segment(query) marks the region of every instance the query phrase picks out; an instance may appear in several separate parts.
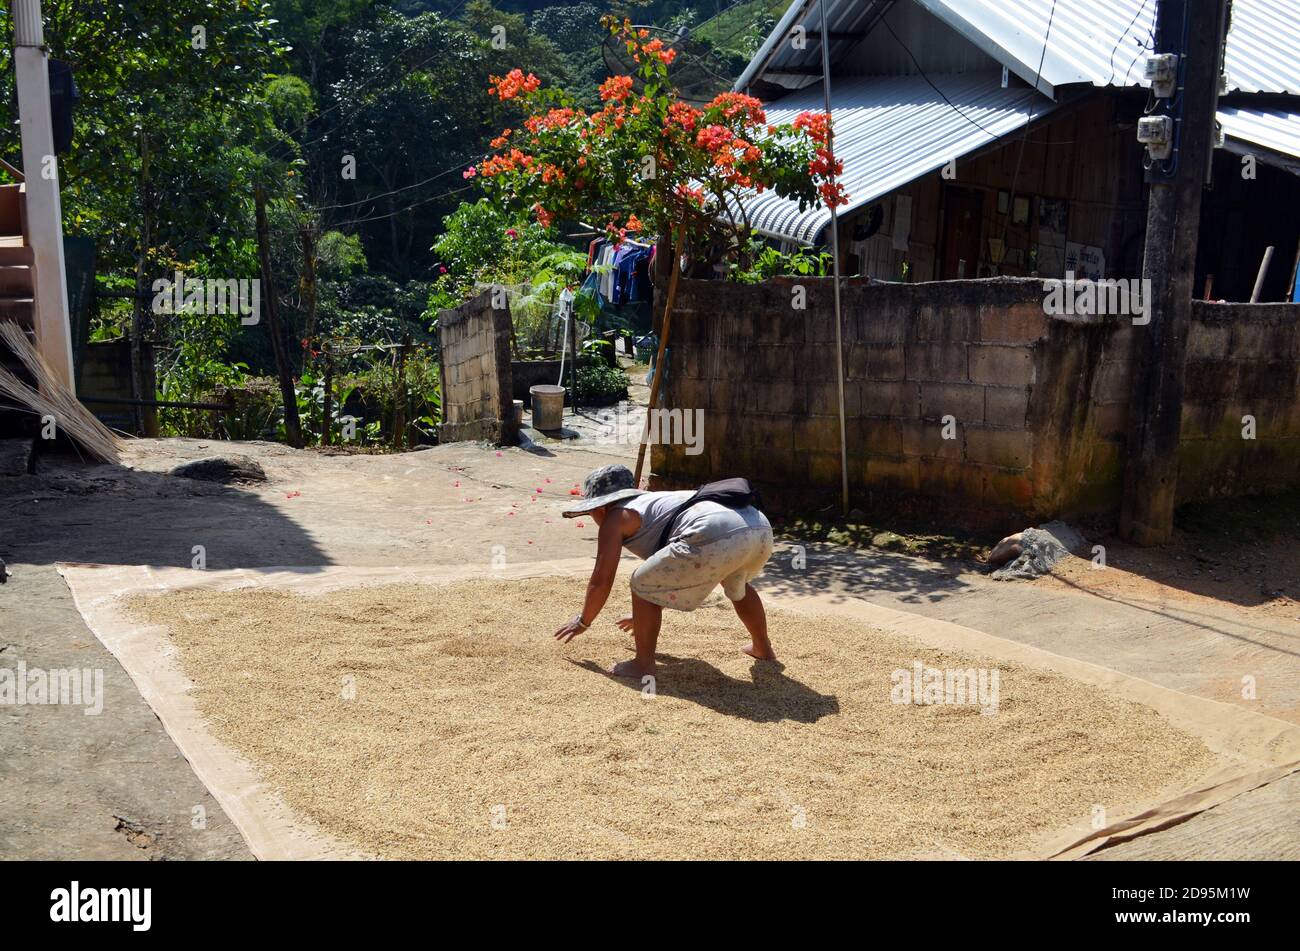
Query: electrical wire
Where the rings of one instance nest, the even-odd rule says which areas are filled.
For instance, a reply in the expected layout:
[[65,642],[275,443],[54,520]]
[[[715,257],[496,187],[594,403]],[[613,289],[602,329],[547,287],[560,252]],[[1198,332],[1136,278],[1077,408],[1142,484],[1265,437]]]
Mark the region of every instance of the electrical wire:
[[[1014,215],[1014,203],[1016,195],[1016,190],[1029,130],[1034,120],[1032,107],[1029,118],[1026,123],[1021,137],[1016,164],[1009,193],[1007,217],[1004,222],[1000,240],[1005,248],[1008,230],[1011,220]],[[1053,0],[1046,28],[1043,46],[1033,86],[1037,90],[1050,40],[1050,33],[1058,0]]]
[[[1114,56],[1124,39],[1128,36],[1134,25],[1144,12],[1150,0],[1143,0],[1143,2],[1123,32],[1118,38],[1110,54],[1109,61],[1111,72],[1104,86],[1109,86],[1115,75]],[[1136,61],[1136,56],[1125,73],[1126,80]]]
[[[910,49],[893,30],[887,21],[882,18],[879,22],[883,25],[908,56],[919,73],[926,81],[944,100],[952,109],[973,125],[994,139],[1000,138],[999,134],[995,133],[988,129],[972,118],[948,98],[946,94],[930,79],[918,62]],[[1038,85],[1035,81],[1035,90]]]

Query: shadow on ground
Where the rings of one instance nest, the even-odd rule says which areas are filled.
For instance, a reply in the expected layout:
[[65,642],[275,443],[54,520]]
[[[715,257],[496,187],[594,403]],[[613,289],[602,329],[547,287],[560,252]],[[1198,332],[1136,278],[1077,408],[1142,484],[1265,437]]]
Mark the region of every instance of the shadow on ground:
[[828,543],[802,543],[788,538],[774,553],[764,570],[762,591],[776,594],[823,595],[838,603],[872,594],[891,593],[903,604],[937,603],[952,595],[971,590],[960,574],[972,566],[962,561],[937,561],[878,549],[854,550]]
[[61,561],[191,567],[195,545],[204,546],[207,569],[288,565],[318,566],[332,563],[306,529],[250,490],[150,472],[105,465],[87,465],[67,458],[44,456],[37,474],[0,480],[1,558],[36,565]]
[[[658,674],[655,686],[658,695],[683,699],[724,715],[760,723],[791,721],[809,724],[840,711],[836,696],[821,694],[799,681],[786,675],[784,664],[771,661],[756,661],[751,665],[749,680],[730,677],[711,664],[698,658],[681,658],[665,654],[657,654]],[[578,666],[639,692],[644,689],[640,681],[612,675],[593,661],[574,662]]]

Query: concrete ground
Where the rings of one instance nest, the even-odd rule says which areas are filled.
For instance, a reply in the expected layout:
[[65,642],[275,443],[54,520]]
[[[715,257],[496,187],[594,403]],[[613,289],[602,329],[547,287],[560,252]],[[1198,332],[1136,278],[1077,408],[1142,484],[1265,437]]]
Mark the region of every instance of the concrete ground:
[[[397,455],[362,455],[295,449],[268,443],[227,444],[194,440],[138,440],[129,445],[126,470],[43,457],[38,474],[0,479],[0,554],[14,575],[0,590],[0,657],[6,666],[99,668],[105,672],[104,713],[86,717],[78,707],[4,707],[0,744],[0,858],[249,858],[241,838],[195,776],[116,662],[85,627],[53,565],[59,561],[189,566],[200,544],[210,568],[304,565],[491,564],[494,556],[528,562],[592,554],[597,528],[590,519],[563,520],[559,513],[590,468],[635,456],[635,445],[610,433],[617,409],[565,420],[576,438],[553,440],[535,433],[526,449],[457,444]],[[785,539],[769,567],[765,590],[825,590],[955,622],[1113,668],[1180,690],[1242,705],[1300,723],[1300,608],[1290,596],[1212,597],[1149,554],[1111,547],[1107,572],[1076,562],[1056,577],[1029,583],[992,582],[972,562],[805,542],[806,567],[796,567],[794,539]],[[1103,852],[1098,858],[1300,858],[1300,775],[1292,775],[1176,827]],[[265,484],[225,487],[171,477],[165,472],[180,461],[233,451],[257,458],[270,478]],[[1242,698],[1242,677],[1254,678],[1257,699]]]

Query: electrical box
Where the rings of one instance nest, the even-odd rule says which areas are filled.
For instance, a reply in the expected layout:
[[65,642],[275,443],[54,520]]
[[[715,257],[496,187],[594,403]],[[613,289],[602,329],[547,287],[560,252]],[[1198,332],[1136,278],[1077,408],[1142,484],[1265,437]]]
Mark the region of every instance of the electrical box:
[[1145,145],[1152,159],[1161,160],[1168,159],[1172,153],[1173,137],[1173,119],[1168,116],[1152,116],[1139,119],[1137,130],[1137,138],[1140,144]]
[[1174,94],[1177,84],[1178,55],[1170,53],[1153,55],[1147,59],[1145,65],[1145,77],[1151,88],[1153,95],[1159,98],[1169,98]]

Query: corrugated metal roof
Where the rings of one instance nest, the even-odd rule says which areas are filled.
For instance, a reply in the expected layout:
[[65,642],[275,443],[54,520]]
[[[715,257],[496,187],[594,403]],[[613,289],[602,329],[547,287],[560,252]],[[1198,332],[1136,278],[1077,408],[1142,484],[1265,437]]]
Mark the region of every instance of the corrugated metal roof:
[[[1251,109],[1232,107],[1220,107],[1218,118],[1228,139],[1259,147],[1292,159],[1300,160],[1300,113],[1279,109]],[[1300,161],[1287,161],[1278,162],[1293,171],[1300,170]],[[1237,148],[1233,151],[1250,151],[1250,149]]]
[[[821,62],[820,34],[823,0],[794,0],[735,84],[735,89],[743,89],[753,80],[760,67],[769,80],[786,70],[820,70]],[[847,55],[894,0],[824,0],[832,38],[829,51],[831,61],[835,62]],[[802,50],[796,48],[793,41],[795,28],[802,26],[806,44]],[[801,83],[794,81],[785,84],[797,87]]]
[[1234,0],[1232,25],[1229,33],[1226,63],[1230,90],[1252,93],[1258,92],[1300,94],[1300,5],[1294,0]]
[[[846,168],[841,181],[849,197],[849,205],[840,212],[853,210],[1011,132],[1050,110],[1055,104],[1027,87],[1002,89],[999,74],[965,73],[929,77],[952,103],[945,102],[923,76],[842,77],[833,84],[835,152]],[[797,203],[767,192],[744,201],[753,228],[767,235],[811,245],[830,220],[830,211],[820,204],[800,212]],[[770,123],[790,122],[802,110],[822,111],[824,103],[820,84],[786,96],[767,110]]]
[[[1053,97],[1057,87],[1082,83],[1125,86],[1142,84],[1144,50],[1150,47],[1156,0],[1089,0],[1085,2],[1042,0],[897,0],[917,3],[1030,83]],[[1295,0],[1234,0],[1232,26],[1228,37],[1227,66],[1230,91],[1300,94],[1300,7]],[[814,41],[798,52],[787,39],[796,20],[804,24],[810,36],[820,27],[819,0],[795,0],[736,85],[740,88],[771,71],[818,68],[821,50]],[[831,30],[861,31],[873,27],[885,5],[878,0],[828,0]],[[858,43],[845,40],[831,44],[832,62],[841,61]]]

